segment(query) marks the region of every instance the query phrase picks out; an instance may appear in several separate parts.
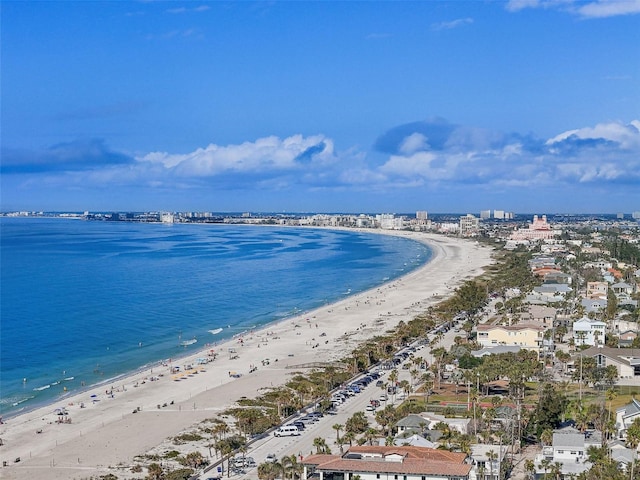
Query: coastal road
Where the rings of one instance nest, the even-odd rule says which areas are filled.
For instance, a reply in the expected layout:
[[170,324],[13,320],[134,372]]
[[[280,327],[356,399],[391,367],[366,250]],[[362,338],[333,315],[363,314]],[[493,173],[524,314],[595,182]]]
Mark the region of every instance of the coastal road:
[[[371,425],[375,425],[374,412],[366,412],[366,406],[370,404],[370,400],[375,399],[379,400],[384,391],[379,387],[375,387],[375,380],[354,396],[350,397],[338,407],[335,414],[322,417],[318,422],[308,424],[300,436],[278,437],[271,435],[252,444],[246,455],[254,458],[257,464],[263,463],[269,454],[274,454],[279,460],[285,456],[295,455],[304,457],[316,452],[313,442],[316,437],[324,438],[332,453],[339,453],[340,449],[336,442],[336,430],[332,429],[334,424],[344,424],[355,412],[364,411]],[[244,470],[244,474],[240,475],[232,473],[231,477],[253,479],[257,479],[257,467]],[[211,471],[198,477],[203,480],[216,476]],[[380,379],[385,381],[389,371],[382,371]],[[384,408],[384,401],[379,408]],[[341,435],[345,433],[343,429]],[[300,417],[304,416],[304,412]]]
[[[324,439],[334,455],[341,452],[336,441],[336,431],[332,426],[338,424],[345,425],[347,420],[357,411],[364,412],[371,426],[377,426],[375,419],[375,412],[367,412],[366,408],[372,399],[380,400],[384,390],[380,387],[376,387],[374,380],[358,394],[349,398],[337,408],[336,413],[332,415],[326,415],[317,422],[308,424],[300,436],[276,437],[272,434],[252,444],[246,455],[253,458],[257,464],[263,463],[268,455],[273,454],[279,460],[286,456],[294,455],[298,457],[315,453],[316,449],[313,444],[314,439],[320,437]],[[433,360],[429,350],[433,347],[440,346],[449,349],[454,343],[454,337],[464,335],[464,332],[457,332],[450,328],[443,336],[440,343],[436,345],[428,345],[416,351],[414,355],[418,357],[423,357],[430,365]],[[245,473],[239,475],[232,473],[230,477],[253,479],[257,479],[257,467],[245,469]],[[410,380],[410,369],[397,368],[399,376],[397,381]],[[393,405],[397,405],[403,400],[397,396],[389,396],[388,403]],[[201,480],[216,477],[215,469],[200,476]],[[382,370],[380,379],[386,383],[390,370]],[[431,342],[435,336],[431,332],[428,336]],[[308,410],[295,419],[300,418],[312,410]],[[385,402],[381,401],[380,409],[385,407]],[[341,435],[345,433],[342,429]],[[285,423],[290,423],[293,419]],[[343,446],[347,449],[348,445]]]

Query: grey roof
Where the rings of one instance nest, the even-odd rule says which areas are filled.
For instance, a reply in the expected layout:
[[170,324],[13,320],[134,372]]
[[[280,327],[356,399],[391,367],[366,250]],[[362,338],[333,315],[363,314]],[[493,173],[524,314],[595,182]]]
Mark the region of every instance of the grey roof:
[[631,464],[636,457],[636,453],[635,450],[627,448],[622,449],[611,449],[611,459],[616,462],[621,463],[627,464]]
[[585,442],[585,438],[583,434],[567,433],[553,433],[553,447],[556,448],[569,447],[573,447],[584,448]]
[[430,422],[425,418],[415,414],[410,414],[398,421],[396,424],[397,427],[403,427],[407,428],[412,427],[419,427],[422,425],[428,426]]
[[508,352],[516,353],[521,350],[521,346],[495,345],[497,346],[483,348],[480,350],[470,352],[475,357],[481,357],[492,354],[510,353]]
[[640,412],[640,401],[639,401],[634,398],[633,398],[631,402],[617,410],[621,411],[620,410],[624,411],[623,415],[626,416],[632,415],[636,414]]

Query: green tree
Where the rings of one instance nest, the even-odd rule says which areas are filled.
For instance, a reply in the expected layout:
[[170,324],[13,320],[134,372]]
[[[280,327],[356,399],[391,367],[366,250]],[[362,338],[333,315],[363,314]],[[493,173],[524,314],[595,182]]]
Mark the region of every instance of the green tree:
[[147,468],[147,479],[150,480],[163,480],[165,476],[163,468],[157,463],[151,463]]
[[538,439],[540,439],[542,432],[547,429],[553,430],[559,423],[567,404],[567,400],[564,394],[558,390],[554,384],[550,383],[545,383],[542,389],[538,403],[535,409],[532,413],[529,426],[530,425]]
[[335,424],[331,427],[336,431],[336,442],[338,445],[340,449],[341,455],[343,452],[343,443],[340,437],[340,431],[344,428],[344,424]]
[[630,449],[631,448],[636,449],[640,443],[640,417],[639,417],[634,419],[634,420],[631,424],[627,429],[627,435],[626,442]]

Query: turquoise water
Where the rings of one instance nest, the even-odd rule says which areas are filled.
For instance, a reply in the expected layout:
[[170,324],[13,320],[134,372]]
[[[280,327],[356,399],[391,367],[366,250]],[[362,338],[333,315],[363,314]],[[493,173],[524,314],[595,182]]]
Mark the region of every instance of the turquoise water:
[[[226,337],[330,303],[398,277],[428,261],[432,252],[423,244],[403,238],[350,231],[233,225],[177,224],[173,225],[85,221],[61,219],[1,218],[0,413],[13,414],[165,359],[188,354]],[[223,328],[218,335],[208,331]],[[181,342],[198,341],[186,347]]]

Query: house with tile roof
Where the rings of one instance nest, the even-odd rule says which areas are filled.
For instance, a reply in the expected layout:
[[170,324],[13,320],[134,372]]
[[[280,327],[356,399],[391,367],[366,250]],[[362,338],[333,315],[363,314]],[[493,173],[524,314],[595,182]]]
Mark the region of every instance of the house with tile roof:
[[465,453],[453,452],[425,447],[407,446],[351,446],[344,455],[331,455],[321,454],[313,455],[303,458],[302,463],[304,469],[303,478],[308,478],[312,476],[321,480],[329,479],[340,480],[352,478],[356,474],[363,480],[391,479],[414,480],[469,480],[472,467]]

